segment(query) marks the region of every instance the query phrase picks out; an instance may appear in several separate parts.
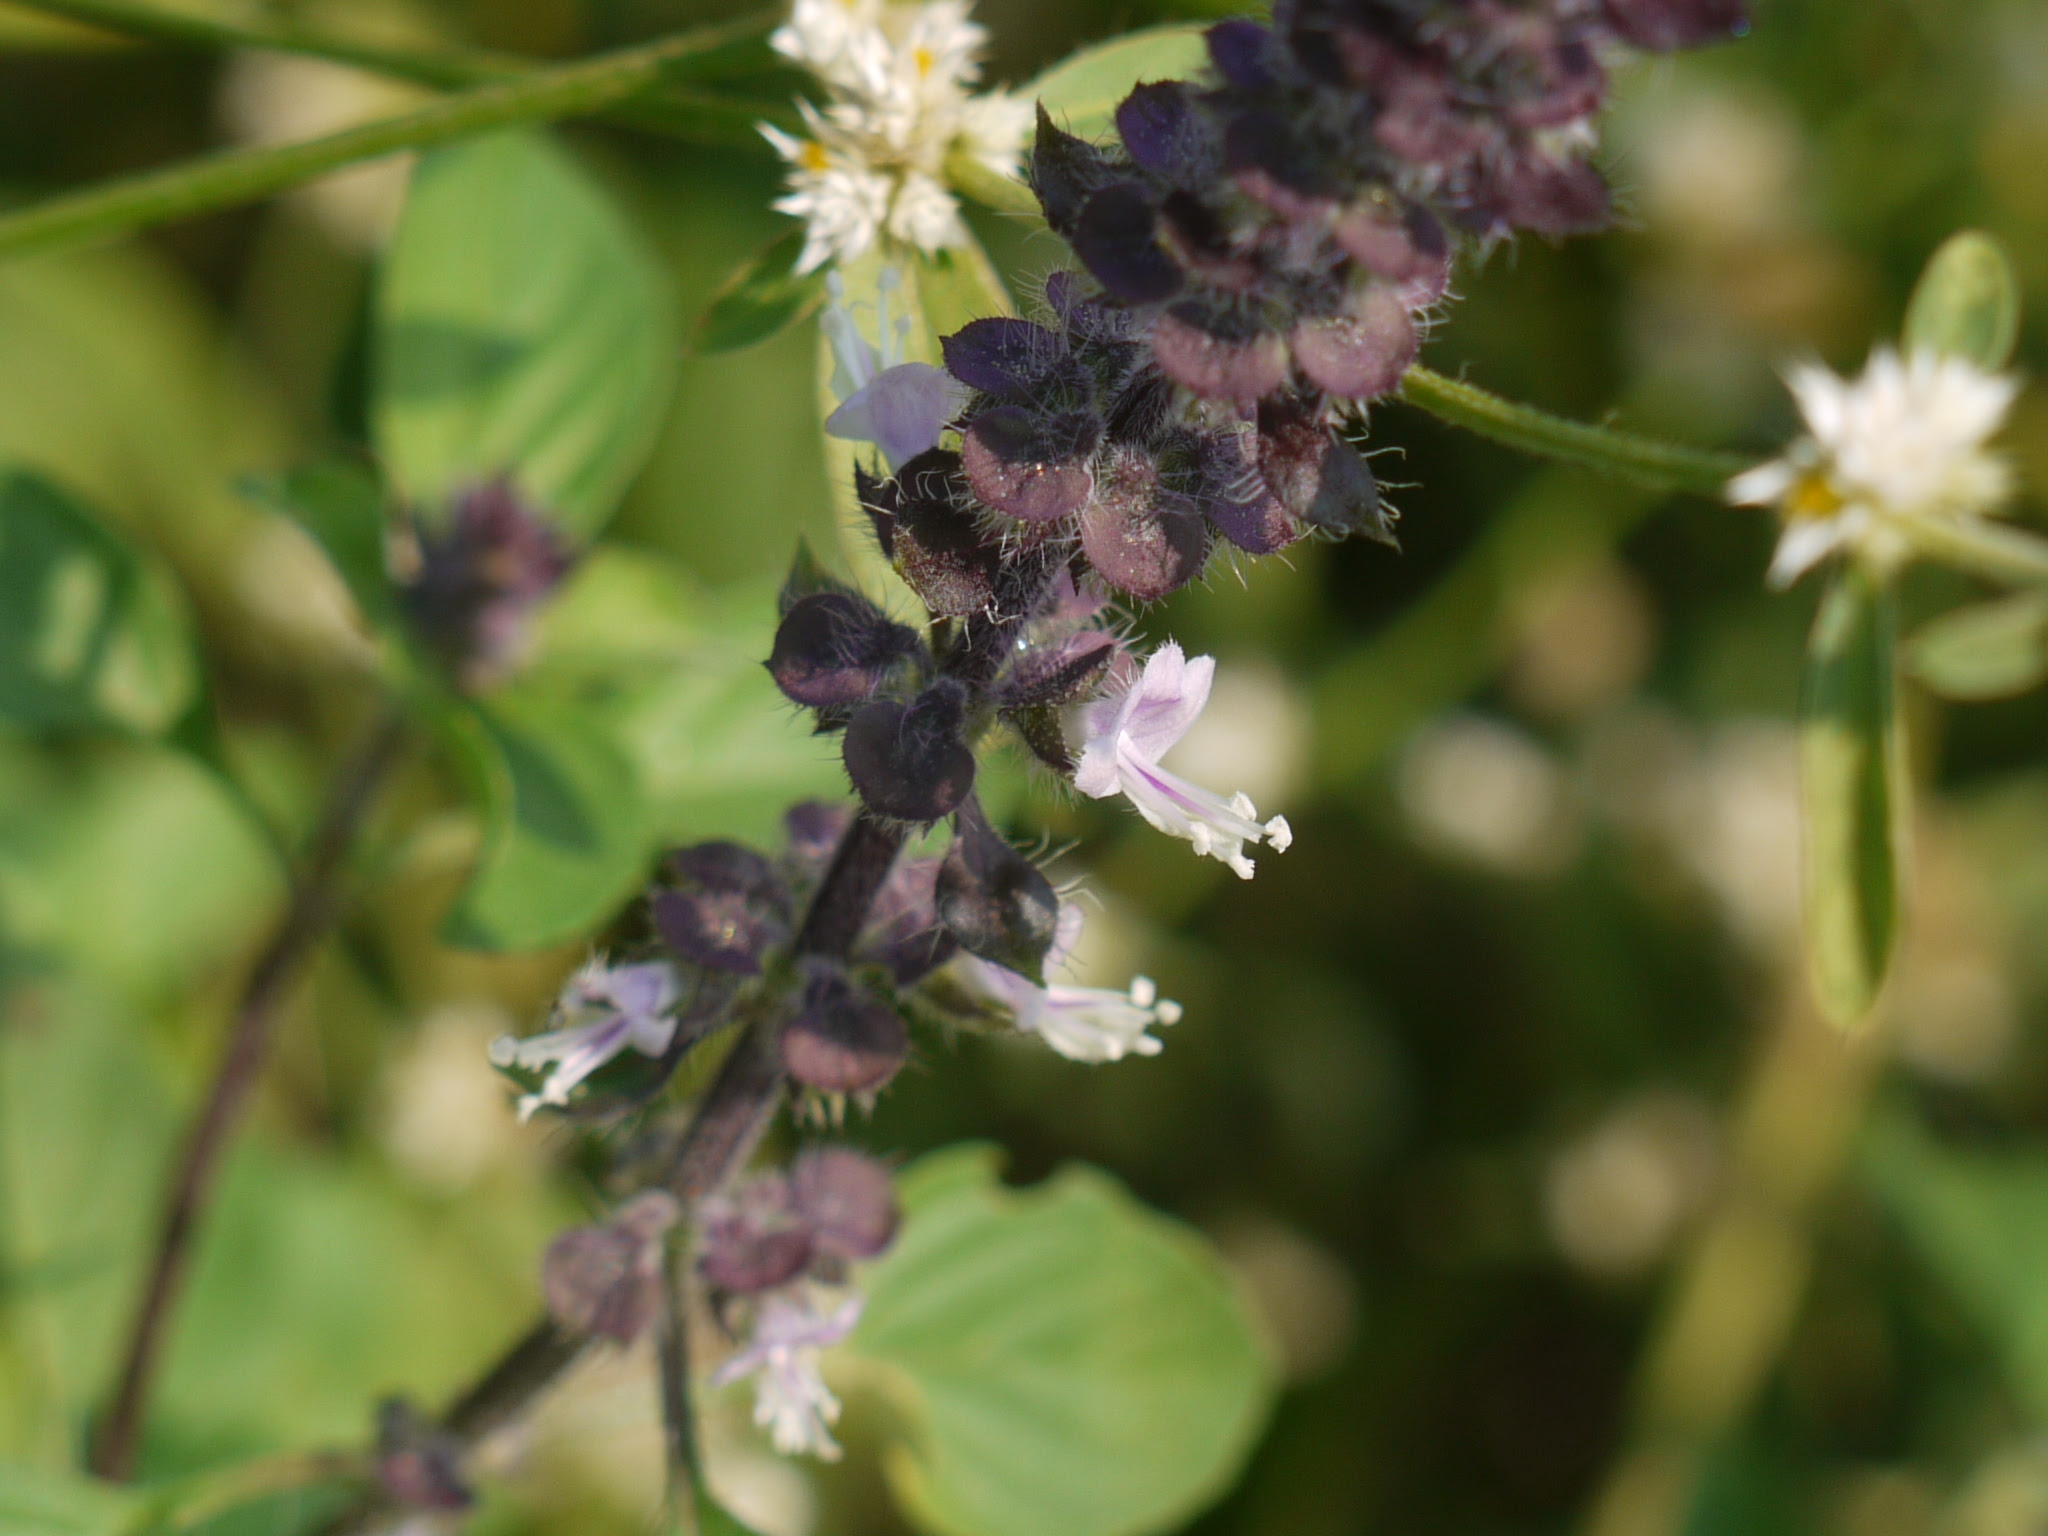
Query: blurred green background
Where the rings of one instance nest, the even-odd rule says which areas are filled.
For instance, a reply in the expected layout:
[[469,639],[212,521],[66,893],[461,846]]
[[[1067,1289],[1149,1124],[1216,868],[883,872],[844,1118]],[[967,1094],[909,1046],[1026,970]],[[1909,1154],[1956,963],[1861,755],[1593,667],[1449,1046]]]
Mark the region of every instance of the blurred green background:
[[[1141,627],[1220,657],[1218,697],[1176,765],[1290,817],[1297,844],[1245,886],[1124,814],[1021,787],[1014,819],[1099,892],[1085,979],[1115,985],[1142,969],[1187,1008],[1161,1057],[1092,1070],[998,1041],[931,1042],[854,1137],[889,1156],[990,1136],[1022,1181],[1083,1157],[1213,1236],[1260,1303],[1289,1387],[1241,1485],[1192,1528],[1209,1536],[1556,1532],[2016,1536],[2048,1529],[2048,708],[2038,697],[1963,711],[1909,699],[1922,800],[1911,938],[1873,1037],[1846,1045],[1801,1000],[1791,714],[1812,594],[1766,595],[1767,520],[1537,465],[1389,404],[1371,422],[1405,548],[1303,546],[1144,614]],[[0,452],[90,494],[178,574],[198,618],[239,797],[163,745],[0,740],[0,1456],[61,1462],[108,1372],[168,1148],[283,889],[271,837],[296,838],[371,702],[368,665],[339,583],[303,535],[233,490],[238,475],[365,449],[366,293],[405,175],[395,161],[108,250],[0,264]],[[1763,0],[1741,45],[1623,71],[1606,137],[1626,227],[1561,249],[1530,240],[1468,265],[1427,361],[1554,410],[1763,453],[1794,426],[1773,364],[1806,352],[1853,372],[1944,235],[1974,225],[2003,238],[2028,288],[2022,367],[2048,366],[2048,7],[2035,0]],[[536,1304],[539,1249],[594,1202],[548,1129],[515,1126],[483,1045],[534,1020],[578,950],[511,960],[443,948],[433,935],[477,841],[440,770],[422,754],[385,805],[358,862],[363,895],[292,1006],[180,1322],[146,1457],[155,1474],[363,1432],[381,1390],[441,1400],[513,1336]],[[0,10],[0,186],[16,200],[227,144],[303,136],[403,105],[405,90],[309,61],[108,45]],[[767,596],[799,532],[834,540],[816,424],[815,336],[808,326],[746,354],[685,361],[670,425],[612,537],[680,564],[702,591],[704,631],[760,643]],[[490,1530],[634,1530],[659,1500],[659,1449],[646,1361],[628,1355],[578,1379],[508,1451],[483,1521]],[[563,131],[667,256],[683,315],[779,228],[772,158],[583,127]],[[338,0],[294,12],[359,36],[571,56],[713,15],[652,0]],[[716,1403],[708,1430],[721,1483],[769,1534],[896,1532],[857,1391],[845,1465],[812,1480],[765,1455],[736,1400]],[[989,0],[993,79],[1022,79],[1085,40],[1222,8]],[[2032,484],[2048,486],[2048,392],[2028,390],[2005,439]],[[976,227],[1014,278],[1045,268],[1052,244],[992,215]],[[791,789],[832,783],[831,749],[792,738]],[[1960,579],[1928,576],[1907,593],[1918,612],[1967,594]],[[773,790],[732,800],[759,827]]]

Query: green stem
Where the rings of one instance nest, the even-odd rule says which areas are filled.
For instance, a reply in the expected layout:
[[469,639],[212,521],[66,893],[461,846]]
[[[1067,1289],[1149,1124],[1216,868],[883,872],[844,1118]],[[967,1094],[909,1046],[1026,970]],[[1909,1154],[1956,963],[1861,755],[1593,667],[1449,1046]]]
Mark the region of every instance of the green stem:
[[[534,61],[519,56],[469,48],[431,50],[389,47],[357,41],[288,21],[239,22],[128,0],[13,0],[17,7],[93,25],[132,37],[205,48],[258,49],[316,57],[431,86],[457,89],[518,79],[536,71]],[[691,55],[678,77],[701,81],[755,68],[768,61],[757,45],[780,20],[780,9],[759,12],[697,33],[707,44]]]
[[257,200],[354,163],[513,125],[589,115],[623,103],[665,80],[680,63],[729,45],[735,23],[692,31],[569,65],[531,71],[517,79],[478,87],[416,111],[312,140],[266,148],[231,151],[62,196],[0,219],[0,256],[112,238],[149,225]]
[[1528,453],[1579,465],[1652,486],[1684,490],[1718,498],[1726,481],[1750,466],[1751,461],[1737,455],[1679,445],[1557,417],[1415,365],[1409,368],[1402,383],[1402,398],[1452,424]]
[[1947,520],[1899,520],[1892,524],[1924,559],[1993,580],[2017,586],[2048,586],[2048,540],[2018,528],[1974,518]]

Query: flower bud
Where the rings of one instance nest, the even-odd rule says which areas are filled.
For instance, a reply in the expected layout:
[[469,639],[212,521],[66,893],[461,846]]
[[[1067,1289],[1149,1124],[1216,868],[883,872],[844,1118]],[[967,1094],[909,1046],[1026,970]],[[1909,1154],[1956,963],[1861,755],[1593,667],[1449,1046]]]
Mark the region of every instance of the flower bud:
[[667,1232],[681,1219],[681,1209],[672,1197],[658,1190],[638,1195],[607,1222],[565,1232],[551,1243],[543,1263],[543,1287],[550,1313],[564,1328],[629,1344],[657,1317],[664,1305],[663,1248]]
[[1350,315],[1303,319],[1294,328],[1289,339],[1295,363],[1314,384],[1338,397],[1360,401],[1392,392],[1419,351],[1419,338],[1407,305],[1392,288],[1374,285],[1358,298]]
[[748,1295],[783,1285],[804,1272],[812,1261],[814,1240],[793,1203],[788,1179],[777,1172],[745,1181],[731,1196],[707,1200],[700,1213],[698,1266],[709,1286],[734,1295]]
[[782,618],[767,667],[783,694],[798,704],[820,708],[859,702],[878,688],[891,665],[917,648],[916,632],[891,621],[867,599],[845,592],[819,592],[797,599]]
[[1117,298],[1132,304],[1153,304],[1172,298],[1185,285],[1182,271],[1156,238],[1154,205],[1141,184],[1123,180],[1091,194],[1081,208],[1071,239],[1073,251],[1094,277]]
[[975,797],[968,798],[955,816],[955,837],[939,871],[936,892],[937,914],[946,931],[966,950],[1042,983],[1045,958],[1053,943],[1059,903],[1050,882],[1034,864],[1016,851],[988,822]]
[[1173,380],[1202,398],[1251,403],[1275,390],[1286,380],[1288,353],[1281,337],[1269,331],[1251,329],[1222,311],[1194,303],[1181,304],[1160,317],[1152,333],[1153,350],[1162,370]]
[[1259,468],[1266,485],[1292,515],[1307,523],[1345,533],[1359,532],[1392,543],[1391,527],[1380,509],[1376,482],[1362,456],[1299,401],[1263,402],[1259,415]]
[[972,788],[976,770],[974,756],[960,737],[967,694],[960,683],[943,678],[907,704],[881,700],[867,704],[849,721],[841,752],[850,780],[866,805],[878,815],[908,822],[931,823],[954,811]]
[[895,1009],[857,988],[841,968],[819,964],[812,970],[798,1013],[785,1027],[780,1039],[781,1060],[791,1079],[821,1092],[846,1095],[874,1093],[887,1084],[908,1058],[909,1031]]
[[1093,492],[1094,478],[1087,459],[1101,438],[1101,422],[1089,412],[1064,413],[1047,419],[1019,406],[1005,405],[983,412],[965,429],[961,457],[967,483],[979,500],[1001,512],[1028,522],[1048,522],[1064,518],[1079,509]]
[[1032,645],[1020,653],[994,687],[993,694],[1000,707],[1011,708],[1073,703],[1093,691],[1118,650],[1115,637],[1099,630],[1086,630],[1049,644]]
[[869,909],[868,918],[855,946],[854,958],[860,962],[878,964],[888,969],[899,986],[908,986],[953,956],[958,946],[940,925],[935,894],[941,860],[933,857],[899,856]]
[[849,1262],[872,1258],[887,1249],[897,1231],[899,1214],[888,1169],[876,1160],[847,1147],[814,1147],[799,1154],[790,1171],[789,1183],[795,1209],[808,1228],[817,1253]]
[[1095,570],[1108,582],[1141,601],[1157,601],[1199,576],[1208,551],[1208,528],[1186,499],[1160,487],[1157,465],[1135,449],[1112,448],[1098,476],[1096,493],[1079,520],[1082,548]]
[[891,489],[870,505],[888,516],[887,546],[900,573],[934,616],[965,617],[983,612],[994,598],[1003,557],[999,542],[986,535],[973,514],[955,499],[961,480],[960,454],[935,449],[906,465]]

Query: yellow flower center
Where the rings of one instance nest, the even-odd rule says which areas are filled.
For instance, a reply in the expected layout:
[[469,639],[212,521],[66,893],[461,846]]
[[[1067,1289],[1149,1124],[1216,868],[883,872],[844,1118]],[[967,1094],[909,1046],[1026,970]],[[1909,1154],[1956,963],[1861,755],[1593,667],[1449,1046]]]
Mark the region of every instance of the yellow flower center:
[[806,142],[802,148],[800,156],[803,168],[813,172],[822,172],[828,169],[829,164],[827,154],[823,146],[815,142]]
[[935,63],[935,57],[928,48],[920,46],[913,51],[913,58],[920,78],[928,77]]
[[1781,506],[1787,519],[1826,519],[1838,514],[1847,503],[1823,472],[1813,471],[1801,477],[1788,491]]

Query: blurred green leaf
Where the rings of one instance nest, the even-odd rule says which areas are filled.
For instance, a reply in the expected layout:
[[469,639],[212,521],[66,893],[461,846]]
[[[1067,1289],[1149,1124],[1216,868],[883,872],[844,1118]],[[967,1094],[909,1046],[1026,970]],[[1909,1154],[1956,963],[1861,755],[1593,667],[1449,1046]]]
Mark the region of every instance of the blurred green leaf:
[[1945,1148],[1906,1112],[1895,1110],[1876,1116],[1865,1138],[1859,1167],[1864,1182],[1902,1228],[1927,1269],[1993,1344],[2013,1389],[2037,1423],[2048,1423],[2048,1246],[2048,1160],[2036,1149],[1998,1154]]
[[1858,565],[1844,564],[1822,599],[1810,640],[1800,726],[1800,769],[1805,886],[1805,943],[1817,1001],[1827,1018],[1844,1027],[1859,1023],[1868,1013],[1886,976],[1896,931],[1899,875],[1898,833],[1906,790],[1895,729],[1894,626],[1891,594]]
[[715,591],[701,589],[673,564],[649,553],[605,546],[592,553],[541,620],[533,662],[521,684],[522,691],[576,702],[634,766],[645,801],[648,833],[657,847],[714,835],[775,844],[783,810],[797,799],[844,796],[846,784],[834,738],[811,735],[806,718],[782,697],[764,667],[776,625],[775,582],[751,581]]
[[1913,635],[1906,648],[1913,675],[1937,693],[1955,700],[1979,700],[2005,697],[2029,691],[2048,678],[2048,593],[2026,593],[1961,608],[1928,623]]
[[72,1474],[46,1473],[19,1466],[0,1464],[0,1536],[118,1536],[130,1530],[146,1511],[145,1500],[137,1491]]
[[974,319],[1015,313],[1015,306],[1006,286],[979,242],[969,235],[964,246],[944,249],[932,255],[919,254],[914,261],[917,300],[934,341],[960,329]]
[[1999,369],[2009,360],[2018,332],[2020,303],[2019,284],[2002,246],[1982,231],[1964,231],[1950,237],[1931,257],[1916,285],[1907,310],[1902,339],[1907,351],[1927,350],[1964,358],[1986,369]]
[[589,712],[558,701],[500,695],[457,724],[482,791],[487,833],[479,864],[448,918],[444,936],[455,945],[493,950],[532,950],[567,942],[588,934],[625,901],[646,870],[647,822],[633,768]]
[[758,1536],[752,1527],[746,1525],[715,1501],[708,1492],[699,1488],[696,1497],[696,1536]]
[[378,623],[394,616],[394,592],[386,561],[385,491],[373,473],[361,465],[339,460],[305,466],[275,478],[253,477],[244,481],[244,488],[260,502],[291,517],[309,532],[337,569],[366,618]]
[[452,492],[509,470],[524,494],[572,532],[587,539],[609,518],[652,446],[672,380],[677,347],[664,275],[602,189],[552,138],[510,132],[431,152],[419,162],[377,295],[373,426],[378,449],[400,492],[432,514]]
[[0,478],[0,718],[34,730],[108,728],[154,733],[167,729],[185,710],[197,691],[197,665],[182,596],[166,572],[128,545],[74,499],[38,475],[16,470]]
[[705,355],[741,349],[765,341],[812,314],[825,299],[825,269],[799,275],[793,268],[804,246],[805,228],[800,224],[788,229],[733,272],[719,287],[696,323],[691,340],[692,352]]
[[1018,95],[1038,99],[1056,122],[1081,138],[1096,138],[1113,130],[1115,106],[1139,83],[1182,78],[1201,71],[1208,63],[1204,25],[1180,24],[1136,32],[1080,50],[1019,88]]
[[909,1434],[885,1462],[892,1486],[916,1525],[936,1536],[1131,1536],[1175,1527],[1230,1485],[1264,1422],[1273,1389],[1272,1370],[1242,1301],[1205,1242],[1187,1229],[1141,1206],[1105,1173],[1073,1165],[1028,1192],[1002,1186],[993,1148],[967,1145],[928,1156],[906,1171],[899,1184],[906,1224],[892,1251],[866,1274],[867,1308],[847,1348],[893,1383]]

